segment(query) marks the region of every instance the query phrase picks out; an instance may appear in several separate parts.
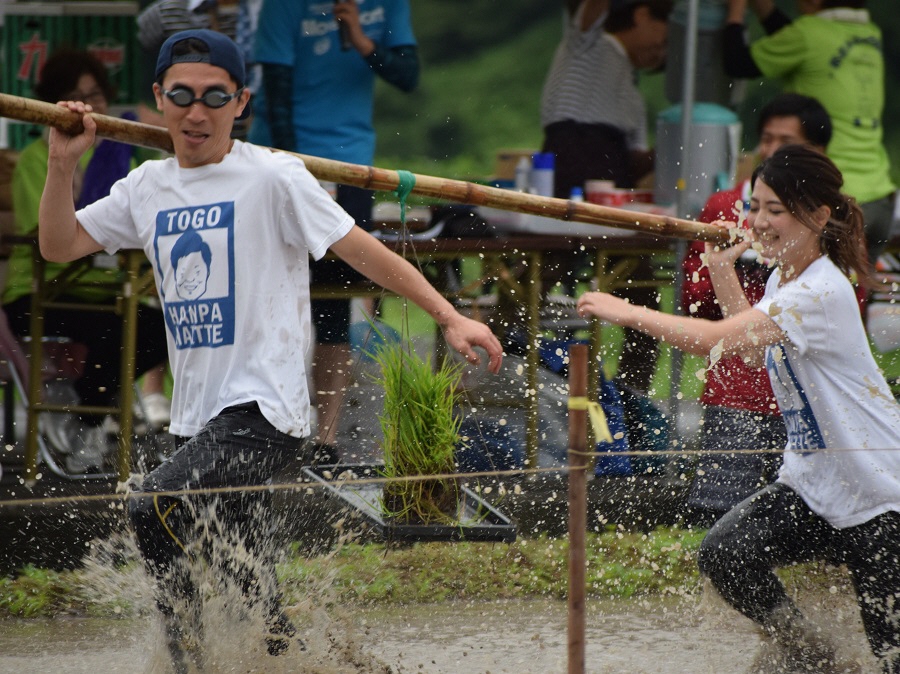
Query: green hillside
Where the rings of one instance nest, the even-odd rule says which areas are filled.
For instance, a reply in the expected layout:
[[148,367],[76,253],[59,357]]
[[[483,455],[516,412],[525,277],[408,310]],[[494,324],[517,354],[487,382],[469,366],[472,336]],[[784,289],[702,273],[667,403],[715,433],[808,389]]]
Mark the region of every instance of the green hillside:
[[[538,108],[542,82],[560,36],[560,14],[555,11],[511,31],[506,27],[501,35],[496,29],[496,19],[482,24],[495,26],[493,30],[484,32],[480,43],[473,42],[473,36],[468,36],[467,49],[460,50],[455,34],[441,35],[427,21],[440,19],[423,10],[423,6],[449,4],[434,0],[415,3],[417,35],[422,44],[423,67],[420,89],[409,96],[381,83],[376,100],[376,121],[378,132],[378,155],[383,165],[455,177],[488,176],[496,149],[513,147],[530,148],[539,146],[541,139]],[[436,44],[453,46],[454,56],[435,49]]]
[[[423,66],[420,90],[406,95],[380,82],[376,97],[377,159],[378,165],[455,178],[486,178],[492,174],[496,150],[504,148],[535,148],[540,145],[539,102],[543,82],[561,35],[563,2],[557,0],[413,0],[413,23],[420,46]],[[900,83],[900,19],[895,10],[897,0],[869,0],[870,11],[883,30],[888,83],[885,134],[896,178],[900,180],[900,87],[893,83]],[[750,82],[744,103],[736,110],[745,122],[745,149],[752,148],[756,140],[753,129],[757,106],[779,89],[775,82]],[[641,85],[647,95],[652,134],[656,113],[669,105],[662,94],[663,76],[642,77]],[[787,12],[794,12],[794,1],[778,2]]]

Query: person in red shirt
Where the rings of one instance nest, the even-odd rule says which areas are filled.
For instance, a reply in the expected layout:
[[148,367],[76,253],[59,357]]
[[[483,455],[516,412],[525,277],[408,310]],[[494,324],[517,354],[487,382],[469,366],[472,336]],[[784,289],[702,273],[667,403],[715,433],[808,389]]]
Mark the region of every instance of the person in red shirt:
[[[701,436],[701,449],[711,453],[701,455],[687,499],[689,518],[694,525],[709,526],[737,504],[775,478],[786,442],[786,431],[773,394],[766,368],[749,367],[739,356],[724,357],[708,369],[702,399],[704,421]],[[772,156],[778,148],[789,143],[809,144],[824,152],[832,133],[831,119],[817,99],[787,92],[778,96],[761,109],[758,121],[759,142],[757,154],[760,161]],[[708,270],[702,259],[704,242],[693,242],[683,262],[682,308],[687,315],[716,320],[722,318]],[[748,178],[731,189],[711,194],[698,219],[704,222],[743,220],[749,206],[750,182]],[[747,259],[739,259],[736,270],[752,305],[761,300],[771,268],[750,250]],[[727,454],[727,450],[768,450],[772,452]]]

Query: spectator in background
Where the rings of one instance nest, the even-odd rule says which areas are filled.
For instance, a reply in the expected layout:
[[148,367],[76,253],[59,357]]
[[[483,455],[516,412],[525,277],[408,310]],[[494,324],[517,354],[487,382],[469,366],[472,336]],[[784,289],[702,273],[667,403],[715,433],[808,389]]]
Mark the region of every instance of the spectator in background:
[[[708,527],[737,504],[774,479],[781,464],[780,453],[787,441],[786,431],[765,368],[749,366],[740,356],[726,356],[708,369],[702,399],[704,420],[700,449],[711,453],[700,458],[687,501],[694,523]],[[783,144],[808,144],[823,152],[831,139],[832,127],[828,114],[817,100],[803,95],[787,93],[776,97],[761,109],[758,121],[759,143],[756,154],[761,161],[768,159]],[[704,257],[704,242],[692,242],[683,261],[682,305],[686,314],[718,321],[722,316]],[[751,187],[749,177],[731,189],[711,194],[698,219],[703,222],[744,220],[750,205]],[[735,263],[735,270],[749,302],[754,304],[761,300],[772,268],[751,251]],[[749,450],[773,450],[779,454],[726,454],[727,450]]]
[[[652,170],[653,152],[648,148],[646,111],[642,95],[636,84],[637,73],[642,70],[656,70],[664,64],[668,31],[667,21],[673,6],[671,0],[585,0],[577,8],[565,30],[544,85],[541,103],[541,122],[545,136],[542,150],[556,155],[554,196],[567,199],[573,187],[582,187],[586,180],[599,179],[613,180],[618,187],[634,187],[637,181]],[[610,9],[604,17],[604,4]]]
[[798,0],[797,6],[801,16],[793,22],[775,6],[774,0],[749,0],[767,35],[748,45],[745,37],[744,20],[748,0],[729,0],[727,24],[724,34],[725,69],[729,76],[739,78],[781,78],[787,90],[817,98],[829,113],[835,130],[827,152],[844,176],[846,192],[855,197],[863,210],[869,259],[873,265],[889,239],[896,186],[891,182],[889,160],[883,143],[884,69],[881,31],[870,19],[864,0]]
[[[86,360],[78,365],[82,375],[73,383],[82,405],[110,406],[117,391],[120,371],[121,317],[110,311],[88,312],[64,308],[48,308],[45,312],[45,335],[68,338],[87,347]],[[43,66],[34,93],[41,100],[54,103],[62,99],[86,101],[100,114],[108,114],[108,102],[114,99],[114,91],[104,65],[89,52],[65,49],[54,53]],[[82,415],[79,419],[69,415],[44,415],[44,429],[54,449],[65,456],[66,469],[73,473],[82,473],[101,468],[112,457],[115,443],[104,428],[102,415]],[[169,423],[170,402],[163,392],[166,357],[164,320],[160,309],[142,304],[139,309],[136,373],[145,373],[143,385],[143,406],[151,424],[161,428]],[[112,184],[136,166],[135,147],[99,138],[97,142],[80,160],[75,176],[74,191],[77,206],[82,207],[108,194]],[[23,149],[13,173],[12,190],[16,227],[19,234],[36,234],[40,201],[48,170],[49,147],[46,133]],[[32,279],[32,246],[15,246],[10,257],[2,302],[12,330],[18,337],[26,337],[30,330]],[[105,255],[94,256],[91,269],[80,278],[78,286],[58,297],[57,301],[114,305],[118,291],[107,286],[120,282],[117,260]],[[64,265],[47,263],[46,278],[54,278],[64,270]],[[99,286],[94,288],[83,288],[84,283]]]
[[[643,97],[635,82],[641,70],[656,70],[664,65],[668,32],[668,18],[673,8],[673,0],[583,0],[572,15],[545,82],[541,102],[541,122],[545,135],[542,151],[555,154],[554,196],[568,198],[573,187],[582,187],[587,179],[613,180],[617,187],[630,188],[652,171],[654,154],[648,147],[647,118]],[[649,391],[657,360],[658,345],[650,336],[627,328],[618,370],[620,383],[641,394]],[[657,291],[652,288],[633,288],[620,292],[634,303],[653,307],[658,306]],[[633,278],[653,278],[652,264],[648,258],[634,274]]]
[[[256,100],[256,118],[249,137],[254,142],[296,152],[368,166],[374,161],[375,133],[372,122],[374,84],[377,76],[406,93],[418,85],[419,61],[408,0],[360,0],[334,3],[332,13],[322,13],[322,4],[303,0],[265,0],[259,18],[254,54],[263,71],[263,101]],[[312,300],[312,318],[316,332],[313,379],[317,407],[319,452],[335,458],[335,444],[344,392],[349,382],[349,342],[350,302],[346,299]],[[336,199],[362,229],[371,229],[373,192],[352,186],[338,185]],[[344,284],[360,277],[338,260],[317,261],[311,265],[312,284]]]
[[[587,111],[581,109],[579,100],[570,110],[565,110],[557,97],[573,81],[589,82],[603,69],[602,63],[605,53],[603,37],[605,20],[612,0],[566,0],[562,39],[557,47],[542,91],[541,110],[541,122],[546,134],[548,125],[554,124],[574,127],[578,118]],[[554,196],[568,199],[572,187],[583,187],[585,180],[593,177],[578,176],[574,180],[567,174],[577,169],[581,162],[569,161],[557,149],[550,150],[557,156],[556,162],[563,166],[555,166],[554,181]],[[579,96],[585,94],[583,90],[576,88],[572,93]],[[577,140],[572,144],[577,149]]]
[[[255,31],[262,0],[156,0],[145,7],[137,17],[138,39],[148,60],[148,71],[151,76],[157,53],[166,38],[177,32],[190,29],[210,29],[224,34],[233,39],[241,50],[247,69],[247,79],[246,86],[253,95],[257,92],[261,83],[261,69],[252,62],[252,50]],[[247,119],[236,120],[233,132],[235,138],[246,139],[251,120]],[[154,111],[142,111],[142,121],[162,125],[162,116]]]

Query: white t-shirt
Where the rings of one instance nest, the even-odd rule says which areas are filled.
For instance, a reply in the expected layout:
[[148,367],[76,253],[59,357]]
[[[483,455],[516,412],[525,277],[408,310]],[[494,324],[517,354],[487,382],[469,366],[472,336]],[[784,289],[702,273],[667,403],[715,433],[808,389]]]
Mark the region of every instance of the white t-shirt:
[[297,158],[235,140],[232,150],[220,163],[189,169],[180,168],[174,158],[144,163],[112,187],[111,195],[78,212],[78,220],[95,240],[110,253],[120,249],[141,248],[151,261],[167,324],[168,348],[174,383],[171,431],[176,435],[192,436],[225,407],[255,401],[271,424],[282,432],[302,438],[310,433],[309,396],[303,358],[310,346],[308,257],[321,258],[329,246],[349,233],[353,223]]
[[770,379],[788,430],[788,443],[779,480],[798,492],[811,509],[837,528],[856,526],[888,511],[900,511],[900,409],[871,353],[853,288],[843,273],[825,255],[809,266],[798,278],[780,286],[780,269],[770,276],[763,299],[756,306],[780,326],[790,341],[767,348],[766,359]]

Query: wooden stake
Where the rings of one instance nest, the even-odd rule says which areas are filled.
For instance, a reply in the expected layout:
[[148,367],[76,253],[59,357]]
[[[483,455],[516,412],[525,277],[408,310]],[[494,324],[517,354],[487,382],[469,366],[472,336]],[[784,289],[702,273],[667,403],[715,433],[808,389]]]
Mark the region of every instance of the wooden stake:
[[[569,396],[571,402],[569,412],[569,443],[568,506],[569,550],[568,557],[569,575],[568,598],[568,674],[585,674],[585,645],[586,545],[587,493],[586,475],[589,462],[587,455],[587,392],[588,346],[584,344],[574,344],[569,346]],[[585,401],[583,405],[573,401]]]
[[[413,194],[459,203],[490,207],[562,220],[609,226],[658,236],[727,243],[730,235],[721,227],[694,221],[535,195],[480,185],[469,182],[416,174]],[[400,183],[397,171],[336,161],[290,152],[302,159],[312,174],[318,179],[375,190],[394,191]],[[7,94],[0,94],[0,116],[57,128],[68,133],[78,133],[82,128],[81,116],[57,105]],[[166,129],[91,112],[98,128],[98,136],[173,153],[173,143]]]

